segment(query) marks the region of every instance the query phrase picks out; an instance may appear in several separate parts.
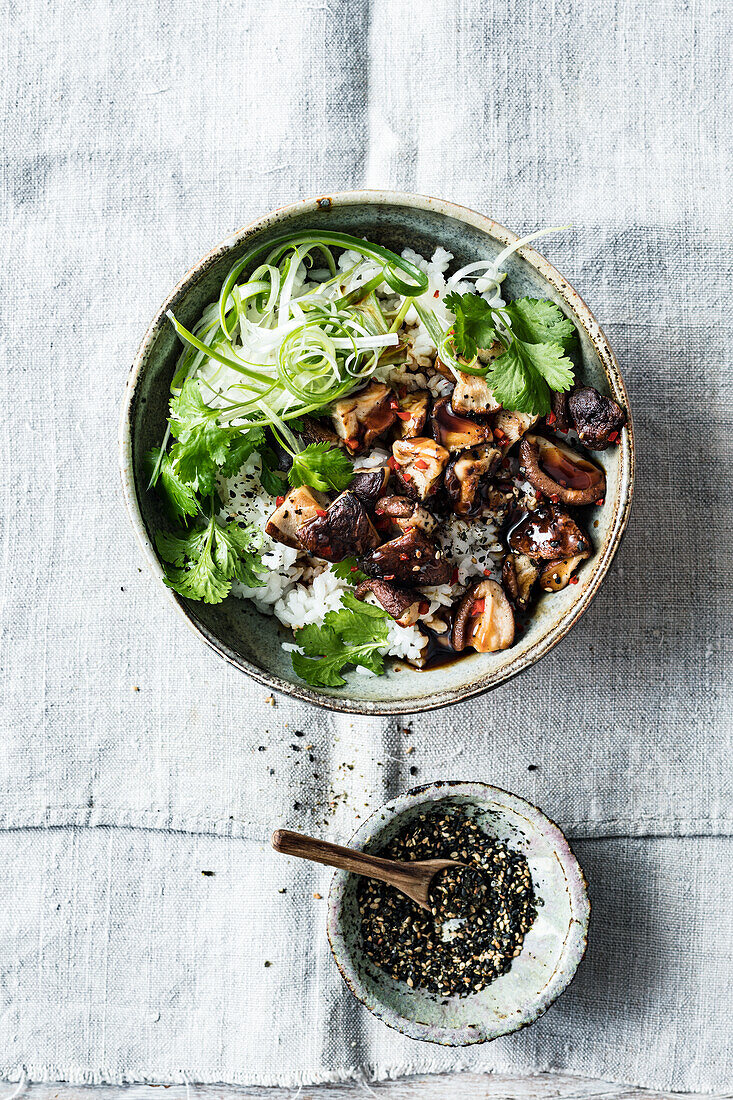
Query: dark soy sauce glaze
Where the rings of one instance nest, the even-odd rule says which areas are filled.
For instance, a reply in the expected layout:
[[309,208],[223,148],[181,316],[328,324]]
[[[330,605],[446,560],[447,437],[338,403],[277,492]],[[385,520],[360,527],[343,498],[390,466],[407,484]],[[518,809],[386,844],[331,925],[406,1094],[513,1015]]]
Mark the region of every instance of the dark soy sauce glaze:
[[590,471],[568,460],[557,448],[551,452],[545,451],[539,459],[539,465],[552,479],[564,488],[568,488],[576,490],[583,490],[590,487],[596,480],[595,472]]

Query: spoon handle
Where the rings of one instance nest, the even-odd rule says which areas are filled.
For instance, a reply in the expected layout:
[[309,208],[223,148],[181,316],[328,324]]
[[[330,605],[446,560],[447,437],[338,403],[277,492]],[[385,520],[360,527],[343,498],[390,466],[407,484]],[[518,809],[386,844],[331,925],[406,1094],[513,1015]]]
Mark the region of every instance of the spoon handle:
[[383,881],[393,885],[402,890],[414,884],[416,880],[423,877],[417,868],[411,868],[410,864],[385,859],[291,831],[280,829],[273,834],[272,845],[276,851]]

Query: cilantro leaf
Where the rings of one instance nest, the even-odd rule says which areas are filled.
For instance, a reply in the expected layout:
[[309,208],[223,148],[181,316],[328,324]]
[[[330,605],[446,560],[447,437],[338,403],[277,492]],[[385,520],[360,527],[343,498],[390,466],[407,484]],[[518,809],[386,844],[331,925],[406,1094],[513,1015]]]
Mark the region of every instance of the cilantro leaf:
[[509,316],[513,336],[526,343],[539,343],[558,344],[567,350],[576,340],[576,331],[573,322],[564,316],[559,308],[548,299],[535,299],[526,297],[510,302],[502,312]]
[[230,437],[227,455],[221,466],[221,474],[225,477],[231,477],[237,474],[246,460],[255,452],[259,452],[265,444],[265,438],[264,431],[260,428],[252,428],[237,432]]
[[536,415],[545,415],[550,412],[550,388],[557,391],[565,391],[571,387],[574,379],[572,362],[564,355],[562,347],[558,344],[546,343],[530,343],[514,338],[501,356],[492,362],[486,381],[497,401],[506,409]]
[[218,472],[227,477],[234,476],[251,454],[264,446],[265,438],[262,429],[249,429],[240,425],[221,426],[217,418],[218,411],[204,402],[197,378],[189,378],[171,402],[169,420],[171,432],[176,441],[171,450],[171,458],[177,477],[195,491],[207,495],[212,493]]
[[251,527],[242,528],[238,523],[221,524],[213,513],[209,520],[184,533],[157,532],[155,541],[158,552],[164,563],[166,583],[183,597],[212,604],[221,602],[230,592],[232,579],[236,579],[249,587],[257,587],[263,584],[261,576],[264,572],[256,553],[261,541],[261,534]]
[[276,497],[284,493],[286,489],[286,474],[278,469],[278,455],[272,447],[266,445],[259,448],[261,464],[260,482],[267,492]]
[[346,665],[362,666],[377,674],[384,673],[384,662],[380,650],[386,647],[388,636],[388,614],[380,608],[360,602],[348,591],[342,597],[342,609],[326,613],[322,627],[310,625],[297,632],[296,639],[303,653],[292,653],[292,664],[296,673],[313,686],[340,687],[346,682],[341,674]]
[[[199,506],[194,492],[180,477],[174,468],[169,455],[158,448],[152,448],[144,455],[144,468],[149,481],[157,487],[170,517],[174,519],[187,516],[191,517],[198,514]],[[157,475],[153,477],[157,466]]]
[[497,340],[497,334],[492,316],[491,308],[485,299],[477,295],[467,293],[462,295],[452,292],[444,298],[445,304],[455,315],[453,343],[456,353],[468,360],[472,360],[476,355],[479,348],[488,348]]
[[[460,295],[454,292],[446,296],[445,303],[455,314],[453,345],[457,355],[472,360],[480,347],[488,347],[498,339],[505,350],[485,371],[486,380],[497,401],[506,409],[536,415],[546,415],[550,410],[550,390],[567,391],[574,382],[573,364],[564,352],[573,344],[576,337],[575,326],[552,301],[544,299],[523,298],[493,310],[483,298],[470,294]],[[493,317],[494,311],[502,317],[504,324],[499,333],[494,326]]]
[[344,580],[353,585],[357,585],[368,579],[366,575],[358,567],[357,559],[354,557],[346,557],[339,562],[331,564],[330,568],[332,573],[339,579]]
[[340,491],[348,487],[354,475],[353,465],[341,449],[332,446],[327,442],[319,442],[310,445],[293,457],[293,461],[288,477],[291,487],[296,488],[305,484],[317,490],[325,491],[332,489]]

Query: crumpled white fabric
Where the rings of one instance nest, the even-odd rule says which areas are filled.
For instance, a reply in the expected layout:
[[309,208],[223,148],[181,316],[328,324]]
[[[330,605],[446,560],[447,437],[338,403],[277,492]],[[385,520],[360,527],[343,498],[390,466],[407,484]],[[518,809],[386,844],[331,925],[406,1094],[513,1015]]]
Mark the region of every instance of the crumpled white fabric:
[[[453,1068],[562,1069],[659,1088],[721,1090],[730,1077],[722,1056],[728,1002],[721,982],[730,801],[730,311],[725,277],[730,270],[728,11],[716,1],[594,4],[587,0],[271,2],[73,4],[29,2],[6,18],[7,74],[3,84],[2,406],[3,627],[0,835],[8,894],[1,908],[0,1075],[93,1080],[218,1080],[283,1084]],[[640,451],[637,493],[630,531],[598,598],[567,639],[538,666],[493,695],[443,712],[394,721],[330,715],[269,694],[220,661],[190,633],[146,573],[122,506],[116,469],[115,428],[127,367],[152,312],[179,275],[211,245],[251,218],[292,199],[362,184],[432,193],[481,209],[519,232],[572,220],[573,230],[543,241],[543,250],[586,298],[612,341],[629,386]],[[574,986],[539,1024],[515,1037],[461,1055],[414,1043],[390,1032],[352,1002],[326,953],[322,909],[307,900],[323,874],[282,862],[261,846],[279,823],[345,840],[365,814],[401,789],[436,778],[486,778],[533,800],[578,840],[596,907],[590,954]],[[199,875],[206,862],[225,868],[210,879]]]

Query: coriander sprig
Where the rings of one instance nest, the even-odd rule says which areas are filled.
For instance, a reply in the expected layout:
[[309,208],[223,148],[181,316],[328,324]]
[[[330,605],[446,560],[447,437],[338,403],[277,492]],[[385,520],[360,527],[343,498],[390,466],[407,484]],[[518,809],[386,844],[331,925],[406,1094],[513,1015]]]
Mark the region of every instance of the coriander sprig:
[[[575,340],[575,328],[554,303],[545,299],[521,298],[502,306],[491,306],[485,299],[473,294],[458,294],[454,292],[446,296],[445,303],[455,315],[454,325],[441,340],[440,354],[454,369],[466,373],[484,376],[496,400],[507,409],[538,416],[550,413],[550,390],[564,392],[572,387],[574,380],[574,367],[566,352]],[[504,352],[491,362],[482,366],[478,361],[478,349],[490,347],[498,341]]]
[[360,601],[349,591],[342,596],[342,609],[326,613],[322,627],[308,625],[297,632],[296,641],[302,652],[292,654],[293,669],[300,677],[313,686],[340,687],[346,682],[341,673],[349,665],[362,667],[377,674],[385,672],[382,651],[388,644],[388,615],[382,609]]

